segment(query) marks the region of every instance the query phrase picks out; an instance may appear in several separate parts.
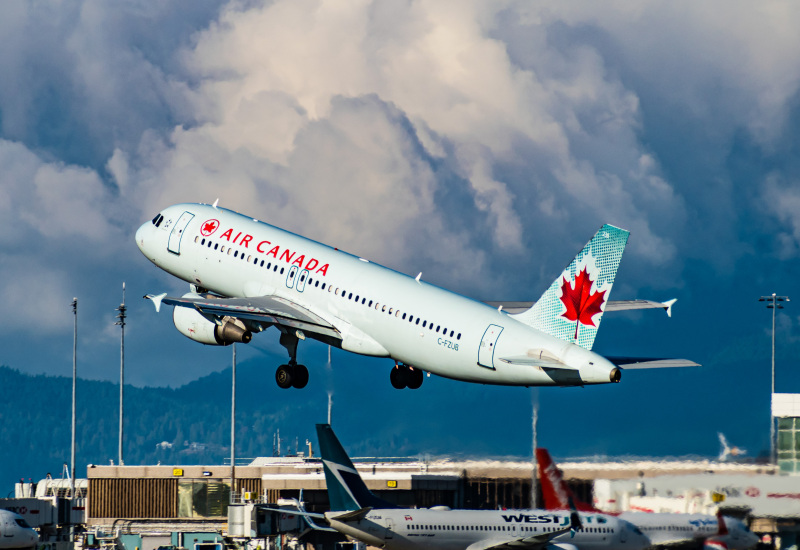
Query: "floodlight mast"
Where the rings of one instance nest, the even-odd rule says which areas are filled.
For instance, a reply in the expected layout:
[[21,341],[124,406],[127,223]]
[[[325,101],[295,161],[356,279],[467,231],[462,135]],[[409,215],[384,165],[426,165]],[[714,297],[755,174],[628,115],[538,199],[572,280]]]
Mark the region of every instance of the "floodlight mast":
[[777,296],[775,292],[768,296],[760,296],[759,301],[768,303],[766,307],[772,310],[772,340],[771,345],[772,349],[771,358],[771,385],[770,408],[770,460],[773,465],[777,465],[775,427],[775,420],[772,409],[772,402],[775,392],[775,322],[777,309],[783,309],[783,305],[779,303],[791,301],[788,296]]

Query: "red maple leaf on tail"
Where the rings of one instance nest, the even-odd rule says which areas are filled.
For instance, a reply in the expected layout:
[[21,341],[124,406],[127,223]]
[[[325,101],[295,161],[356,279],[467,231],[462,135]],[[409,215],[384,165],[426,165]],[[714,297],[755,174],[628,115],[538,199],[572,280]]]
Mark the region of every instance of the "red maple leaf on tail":
[[574,286],[565,278],[563,279],[561,300],[567,310],[561,315],[569,320],[576,322],[575,340],[577,341],[579,324],[594,326],[593,316],[603,311],[602,306],[605,300],[606,290],[591,292],[593,282],[585,267],[575,277]]

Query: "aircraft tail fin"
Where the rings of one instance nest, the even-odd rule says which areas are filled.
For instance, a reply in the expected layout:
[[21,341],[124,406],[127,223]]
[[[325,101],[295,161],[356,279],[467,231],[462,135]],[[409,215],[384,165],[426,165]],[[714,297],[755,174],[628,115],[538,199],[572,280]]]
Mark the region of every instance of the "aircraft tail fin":
[[390,508],[397,508],[397,506],[382,500],[376,496],[369,490],[344,449],[329,424],[317,424],[316,426],[321,455],[329,498],[332,511],[358,511],[368,507],[381,509]]
[[547,450],[542,448],[536,448],[536,456],[540,481],[544,502],[544,509],[549,510],[564,510],[569,509],[587,512],[599,512],[593,506],[576,498],[564,480],[562,473],[553,461]]
[[576,344],[586,349],[591,349],[602,317],[629,234],[628,231],[606,224],[599,230],[531,308],[526,311],[510,316],[525,324],[551,335]]

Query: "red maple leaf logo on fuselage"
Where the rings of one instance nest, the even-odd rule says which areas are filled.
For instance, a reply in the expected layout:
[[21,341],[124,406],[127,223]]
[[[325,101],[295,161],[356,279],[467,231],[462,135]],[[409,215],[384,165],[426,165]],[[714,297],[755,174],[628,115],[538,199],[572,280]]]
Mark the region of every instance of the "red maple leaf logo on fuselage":
[[564,276],[562,286],[562,294],[560,298],[566,309],[562,316],[576,323],[575,339],[577,342],[579,324],[596,327],[592,316],[603,312],[602,308],[607,290],[590,292],[594,282],[590,277],[588,270],[585,266],[575,277],[574,286]]

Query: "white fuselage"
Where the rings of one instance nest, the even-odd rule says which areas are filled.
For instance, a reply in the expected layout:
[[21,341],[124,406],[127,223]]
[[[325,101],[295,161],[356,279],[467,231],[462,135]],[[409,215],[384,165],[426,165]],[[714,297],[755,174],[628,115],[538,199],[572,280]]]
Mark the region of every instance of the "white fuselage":
[[728,517],[724,518],[725,523],[728,533],[720,536],[718,521],[716,517],[703,514],[634,512],[622,512],[617,516],[637,526],[651,541],[653,545],[661,545],[674,544],[693,540],[702,541],[710,539],[725,543],[729,550],[743,550],[754,547],[759,541],[758,537],[749,530],[741,521]]
[[[326,514],[333,528],[351,537],[375,546],[384,546],[390,550],[407,550],[423,548],[434,548],[440,550],[462,550],[475,543],[482,542],[500,543],[507,541],[542,536],[570,525],[569,513],[561,514],[536,510],[483,510],[387,509],[371,511],[362,521],[345,523],[334,520],[336,512],[330,512]],[[583,529],[558,535],[549,543],[553,545],[570,545],[582,550],[640,550],[649,545],[649,540],[634,527],[625,521],[596,514],[581,514]]]
[[[609,383],[616,366],[589,350],[540,332],[491,307],[338,250],[225,209],[196,204],[180,204],[163,209],[164,222],[158,227],[147,221],[136,233],[137,246],[155,265],[181,279],[227,297],[277,296],[296,303],[326,320],[340,332],[342,349],[365,355],[385,357],[449,378],[498,385],[575,385]],[[502,357],[528,356],[542,351],[575,369],[551,369],[501,362]]]
[[6,510],[0,510],[0,549],[4,550],[19,549],[28,549],[35,548],[39,542],[39,537],[35,530],[31,528],[19,514]]

